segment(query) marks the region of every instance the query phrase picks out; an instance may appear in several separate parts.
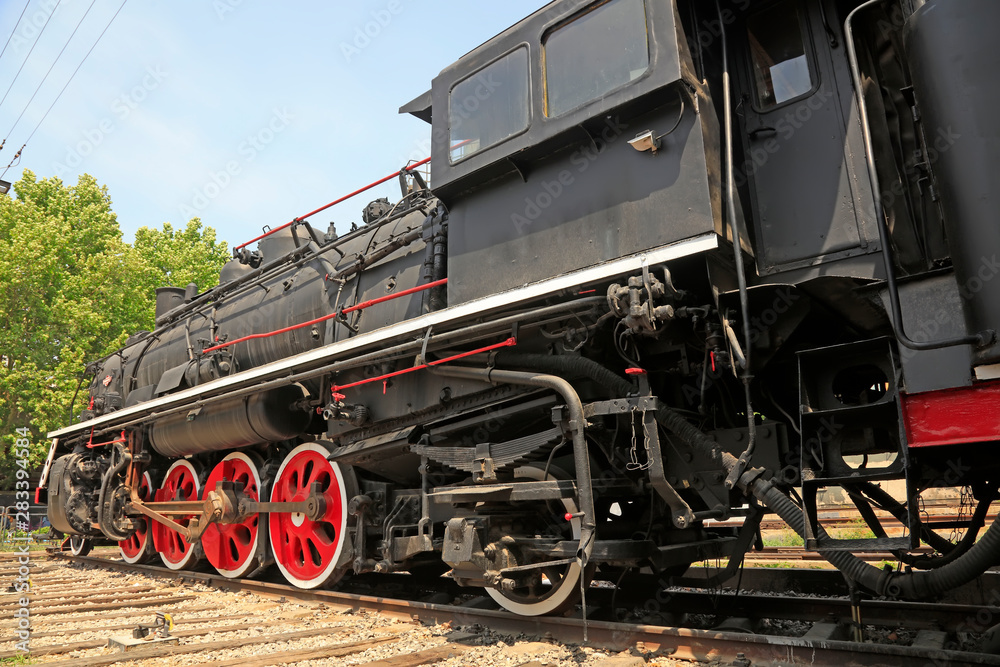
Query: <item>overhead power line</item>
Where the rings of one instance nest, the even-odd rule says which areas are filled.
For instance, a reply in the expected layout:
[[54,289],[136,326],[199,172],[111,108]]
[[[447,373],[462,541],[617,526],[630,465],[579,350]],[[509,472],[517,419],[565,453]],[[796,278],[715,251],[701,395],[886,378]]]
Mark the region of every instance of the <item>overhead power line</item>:
[[23,150],[60,98],[88,58],[124,7],[128,0],[123,0],[121,4],[99,35],[97,39],[87,52],[46,111],[36,124],[34,128],[17,153],[14,160],[0,174],[1,179],[20,156]]
[[16,31],[18,26],[25,13],[27,8],[30,3],[30,0],[27,0],[23,9],[18,19],[15,23],[12,29],[11,33],[6,42],[2,50],[0,50],[0,60],[2,57],[13,36]]
[[6,99],[9,93],[28,60],[30,59],[31,54],[41,38],[48,24],[58,8],[58,7],[62,0],[58,0],[56,5],[46,19],[38,35],[32,45],[29,51],[17,72],[15,76],[3,97],[0,101],[0,107]]
[[36,96],[40,89],[51,73],[55,65],[59,60],[78,30],[80,26],[97,0],[91,0],[90,4],[86,10],[57,56],[53,61],[45,75],[39,83],[31,97],[28,101],[4,138],[3,142],[0,144],[0,148],[4,144],[11,134]]

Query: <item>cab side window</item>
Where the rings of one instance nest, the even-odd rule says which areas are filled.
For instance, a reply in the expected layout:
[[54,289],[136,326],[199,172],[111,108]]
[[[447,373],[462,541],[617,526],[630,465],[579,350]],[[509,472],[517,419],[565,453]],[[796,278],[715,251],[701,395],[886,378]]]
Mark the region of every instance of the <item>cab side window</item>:
[[510,52],[458,83],[452,88],[449,99],[449,119],[451,144],[450,161],[456,163],[525,130],[529,123],[529,90],[528,51],[525,46]]
[[757,109],[764,111],[809,93],[814,88],[814,68],[811,63],[798,2],[794,0],[783,0],[747,18],[747,26]]
[[543,44],[545,87],[545,112],[548,117],[559,116],[617,89],[642,76],[649,68],[650,61],[644,0],[610,0],[550,32]]

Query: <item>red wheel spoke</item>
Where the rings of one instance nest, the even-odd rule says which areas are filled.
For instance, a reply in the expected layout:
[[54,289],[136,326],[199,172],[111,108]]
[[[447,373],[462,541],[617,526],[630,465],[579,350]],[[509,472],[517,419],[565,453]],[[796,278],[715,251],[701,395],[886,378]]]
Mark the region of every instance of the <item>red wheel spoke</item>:
[[[229,577],[243,577],[257,566],[260,517],[256,513],[240,524],[211,524],[201,538],[208,560],[223,575]],[[218,483],[224,481],[243,484],[243,493],[255,500],[260,500],[259,492],[260,482],[257,466],[251,458],[242,452],[234,452],[217,464],[206,481],[203,497],[207,497],[208,493],[215,490]]]
[[[155,554],[150,534],[147,519],[134,516],[133,521],[136,525],[135,532],[129,538],[118,543],[123,560],[130,563],[138,563],[145,562]],[[150,500],[153,494],[152,489],[152,481],[148,472],[144,472],[140,479],[138,494],[142,500]]]
[[346,491],[340,468],[327,460],[328,452],[318,444],[308,443],[298,447],[287,456],[278,472],[271,493],[271,502],[300,502],[309,498],[314,484],[318,484],[325,497],[327,508],[325,515],[318,521],[310,521],[301,513],[276,513],[270,516],[269,529],[272,546],[277,564],[287,579],[294,584],[306,588],[321,586],[337,574],[336,566],[344,547]]
[[[198,483],[197,474],[192,464],[186,460],[179,460],[168,469],[160,488],[155,495],[155,501],[198,500]],[[196,550],[177,532],[158,522],[153,522],[153,540],[157,551],[159,551],[164,564],[171,569],[180,569],[193,563],[196,557]],[[190,522],[191,516],[173,518],[180,525],[185,526]]]

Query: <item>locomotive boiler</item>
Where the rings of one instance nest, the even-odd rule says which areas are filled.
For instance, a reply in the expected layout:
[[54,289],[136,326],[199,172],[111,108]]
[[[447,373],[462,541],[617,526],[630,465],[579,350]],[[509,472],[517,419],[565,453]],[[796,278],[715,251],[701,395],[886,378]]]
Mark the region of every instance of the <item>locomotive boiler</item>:
[[[431,124],[430,183],[411,164],[398,171],[401,199],[372,201],[348,234],[312,225],[321,208],[236,247],[215,288],[160,288],[154,331],[136,333],[121,350],[88,366],[93,378],[80,420],[54,432],[42,484],[51,523],[84,550],[92,539],[113,539],[130,562],[158,557],[177,570],[204,558],[225,577],[257,576],[273,563],[296,586],[330,585],[350,573],[406,571],[484,588],[503,608],[530,616],[572,608],[594,578],[626,585],[641,570],[669,579],[706,558],[726,560],[719,581],[731,575],[757,540],[762,516],[777,514],[858,585],[878,595],[926,599],[976,577],[1000,558],[1000,528],[985,528],[1000,479],[994,448],[1000,437],[1000,281],[995,280],[1000,233],[995,217],[1000,141],[997,126],[1000,6],[988,0],[556,0],[461,58],[434,78],[431,90],[400,109]],[[818,500],[833,489],[854,503],[875,537],[837,540],[824,530]],[[974,501],[975,511],[943,527],[919,511],[924,494],[956,486]],[[890,550],[906,568],[891,573],[868,566],[855,555]],[[888,535],[886,515],[906,526],[903,537]],[[719,527],[718,521],[738,517],[740,528]]]

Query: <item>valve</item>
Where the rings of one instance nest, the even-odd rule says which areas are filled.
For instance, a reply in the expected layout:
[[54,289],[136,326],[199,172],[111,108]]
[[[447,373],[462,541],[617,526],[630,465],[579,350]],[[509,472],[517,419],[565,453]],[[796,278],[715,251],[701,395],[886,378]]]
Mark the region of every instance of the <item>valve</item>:
[[661,281],[645,268],[643,274],[629,277],[626,285],[613,284],[609,286],[606,297],[610,311],[616,316],[634,333],[652,334],[656,332],[659,325],[675,318],[676,312],[673,303],[663,303],[664,300],[674,300],[683,296],[683,292],[676,290],[670,281],[669,272],[664,270],[666,282]]

